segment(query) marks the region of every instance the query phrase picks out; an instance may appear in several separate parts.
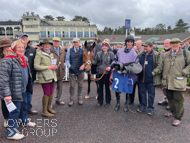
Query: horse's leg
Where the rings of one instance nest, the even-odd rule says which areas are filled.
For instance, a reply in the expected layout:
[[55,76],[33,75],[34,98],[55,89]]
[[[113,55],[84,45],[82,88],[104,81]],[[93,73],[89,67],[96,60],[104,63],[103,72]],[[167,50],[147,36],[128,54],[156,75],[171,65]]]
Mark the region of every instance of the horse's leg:
[[91,77],[89,73],[88,75],[88,83],[87,96],[86,94],[85,98],[90,98],[90,94],[89,96],[90,90],[90,85],[91,81],[90,77]]

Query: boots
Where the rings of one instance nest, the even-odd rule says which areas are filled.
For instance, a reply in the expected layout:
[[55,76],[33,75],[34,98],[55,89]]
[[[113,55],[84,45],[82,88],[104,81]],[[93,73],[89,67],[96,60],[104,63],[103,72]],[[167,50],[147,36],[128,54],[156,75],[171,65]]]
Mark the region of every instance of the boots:
[[128,107],[128,94],[126,94],[126,101],[124,106],[123,111],[126,112],[129,110]]
[[47,108],[50,113],[55,114],[57,112],[55,111],[51,108],[52,98],[53,100],[53,95],[52,93],[49,97],[48,104],[48,108]]
[[115,92],[117,103],[114,109],[116,111],[118,111],[120,108],[120,96],[119,92]]
[[47,109],[48,109],[48,105],[49,97],[45,95],[44,95],[42,99],[43,110],[42,115],[43,116],[49,117],[53,117],[55,115],[50,113],[49,113]]

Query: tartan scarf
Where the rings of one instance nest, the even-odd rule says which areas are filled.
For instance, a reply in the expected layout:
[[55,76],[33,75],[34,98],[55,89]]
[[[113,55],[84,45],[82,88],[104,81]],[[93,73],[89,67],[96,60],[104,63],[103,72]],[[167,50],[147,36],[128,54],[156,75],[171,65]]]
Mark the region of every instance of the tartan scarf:
[[14,47],[9,49],[8,51],[8,55],[3,58],[15,58],[19,61],[20,65],[24,67],[25,68],[26,68],[28,64],[27,63],[25,59],[25,58],[24,54],[23,56],[18,56],[20,55],[16,54],[16,43]]

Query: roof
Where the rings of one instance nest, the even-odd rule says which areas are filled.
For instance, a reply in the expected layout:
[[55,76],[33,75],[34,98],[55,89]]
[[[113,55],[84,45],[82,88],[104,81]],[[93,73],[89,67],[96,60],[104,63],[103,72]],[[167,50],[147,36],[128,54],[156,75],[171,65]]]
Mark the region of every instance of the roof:
[[[151,38],[159,38],[159,40],[156,40],[158,41],[154,43],[157,43],[159,41],[159,43],[163,43],[161,42],[165,40],[165,39],[169,39],[178,38],[182,41],[186,40],[189,36],[190,38],[190,32],[186,32],[188,33],[177,33],[173,34],[159,35],[135,35],[136,39],[135,37],[135,42],[139,40],[145,41]],[[110,41],[110,43],[120,43],[125,41],[125,39],[126,35],[98,35],[99,38],[103,41],[105,39],[109,39]]]

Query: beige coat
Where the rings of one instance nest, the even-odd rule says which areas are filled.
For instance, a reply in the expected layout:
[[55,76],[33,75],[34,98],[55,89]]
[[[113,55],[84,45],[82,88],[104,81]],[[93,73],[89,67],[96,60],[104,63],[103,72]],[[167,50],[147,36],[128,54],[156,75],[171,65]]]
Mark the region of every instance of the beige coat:
[[34,61],[34,66],[35,70],[39,73],[38,74],[39,83],[49,83],[53,81],[53,80],[56,81],[57,81],[56,71],[54,70],[47,69],[49,68],[47,67],[52,65],[52,58],[54,58],[52,53],[51,52],[49,56],[47,53],[46,53],[42,51],[39,51],[36,55]]
[[186,62],[184,59],[183,53],[183,49],[181,48],[179,48],[179,50],[176,55],[175,54],[173,58],[171,54],[172,52],[172,50],[164,54],[163,59],[163,66],[162,81],[162,85],[169,90],[181,91],[185,91],[186,89],[187,80],[186,76],[190,74],[190,52],[186,50]]
[[59,47],[59,51],[60,57],[58,55],[56,51],[55,51],[53,46],[52,45],[51,49],[50,49],[53,54],[54,58],[58,59],[57,60],[57,67],[58,65],[57,74],[57,80],[62,80],[65,75],[65,66],[64,66],[66,55],[65,50],[61,47]]

